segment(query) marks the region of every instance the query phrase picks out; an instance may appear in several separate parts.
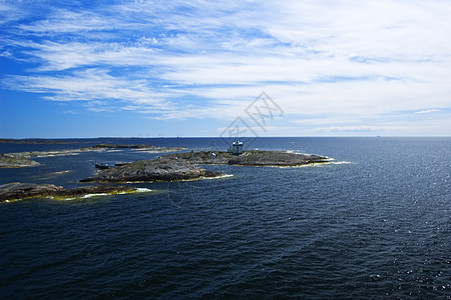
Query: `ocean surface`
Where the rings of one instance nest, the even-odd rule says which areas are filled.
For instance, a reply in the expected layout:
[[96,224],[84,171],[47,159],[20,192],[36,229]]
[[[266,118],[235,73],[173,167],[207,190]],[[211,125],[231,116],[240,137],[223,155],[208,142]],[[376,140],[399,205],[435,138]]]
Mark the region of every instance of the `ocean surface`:
[[[251,144],[254,149],[277,150],[282,149],[327,156],[335,159],[332,164],[293,168],[222,166],[204,166],[233,176],[218,179],[165,183],[141,183],[133,185],[153,190],[147,193],[107,196],[75,200],[34,199],[0,204],[0,299],[114,299],[145,298],[149,299],[222,298],[256,299],[265,298],[328,299],[451,299],[451,138],[375,138],[259,138]],[[94,162],[111,162],[153,158],[159,155],[126,149],[117,151],[83,153],[79,155],[37,158],[42,166],[19,169],[0,169],[0,184],[15,182],[51,183],[68,187],[79,186],[78,180],[94,174]],[[78,144],[0,144],[0,153],[80,148],[101,143],[128,144],[149,144],[159,146],[183,146],[196,150],[226,147],[220,138],[156,138],[152,139],[102,139],[70,140]]]

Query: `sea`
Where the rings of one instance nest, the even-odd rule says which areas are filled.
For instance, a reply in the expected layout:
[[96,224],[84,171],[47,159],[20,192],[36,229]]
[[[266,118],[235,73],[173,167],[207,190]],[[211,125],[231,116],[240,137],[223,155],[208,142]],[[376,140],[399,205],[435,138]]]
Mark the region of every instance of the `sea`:
[[[191,181],[144,183],[128,183],[146,192],[131,194],[102,196],[63,200],[33,199],[0,204],[0,299],[290,299],[451,299],[451,137],[286,137],[256,139],[244,148],[266,150],[287,150],[331,157],[330,163],[299,167],[249,167],[222,165],[202,166],[228,175],[220,178]],[[125,149],[113,149],[103,152],[86,152],[76,155],[34,158],[41,166],[17,169],[0,169],[0,184],[15,182],[50,183],[70,188],[80,186],[79,180],[95,173],[95,162],[111,163],[155,158],[161,154]],[[98,144],[144,144],[168,147],[186,147],[195,151],[227,148],[225,140],[218,138],[104,138],[100,139],[69,139],[67,144],[0,144],[0,152],[44,151],[81,148]]]

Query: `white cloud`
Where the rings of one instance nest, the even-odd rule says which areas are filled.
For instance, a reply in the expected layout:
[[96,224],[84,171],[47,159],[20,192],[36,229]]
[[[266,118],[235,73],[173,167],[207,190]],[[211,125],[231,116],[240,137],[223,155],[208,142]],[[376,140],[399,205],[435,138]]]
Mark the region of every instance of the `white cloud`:
[[0,3],[0,25],[6,26],[5,25],[5,24],[25,18],[28,14],[27,13],[22,11],[19,7],[16,6],[12,3],[8,3],[4,2]]
[[427,114],[436,112],[440,112],[442,110],[438,109],[428,109],[430,110],[425,110],[414,112],[414,114]]
[[63,76],[59,77],[47,76],[11,76],[3,80],[2,84],[7,87],[17,90],[23,90],[29,92],[51,94],[42,97],[48,100],[57,101],[86,101],[95,106],[97,100],[112,101],[157,107],[161,109],[167,109],[171,106],[169,101],[165,100],[167,94],[158,93],[153,91],[146,86],[143,81],[124,79],[111,76],[106,71],[97,69],[87,69],[87,70],[75,72],[73,76]]
[[[90,10],[79,8],[46,8],[47,16],[35,21],[20,22],[18,11],[33,14],[23,5],[0,5],[0,12],[16,12],[6,22],[11,26],[5,30],[1,51],[5,57],[26,56],[33,64],[28,73],[19,75],[7,74],[2,81],[5,88],[45,94],[45,99],[59,101],[87,101],[93,104],[90,110],[105,110],[105,105],[96,105],[95,100],[113,101],[120,109],[139,112],[160,119],[218,118],[230,120],[243,114],[244,108],[264,90],[286,111],[287,117],[320,116],[308,124],[317,131],[350,131],[407,130],[413,123],[405,118],[405,124],[371,125],[374,119],[407,111],[423,114],[437,112],[451,108],[449,97],[451,70],[451,24],[448,20],[451,13],[451,3],[444,1],[406,1],[383,0],[375,2],[355,1],[199,1],[126,1],[113,5],[102,5]],[[307,125],[301,120],[296,125]],[[64,74],[58,78],[55,72]]]

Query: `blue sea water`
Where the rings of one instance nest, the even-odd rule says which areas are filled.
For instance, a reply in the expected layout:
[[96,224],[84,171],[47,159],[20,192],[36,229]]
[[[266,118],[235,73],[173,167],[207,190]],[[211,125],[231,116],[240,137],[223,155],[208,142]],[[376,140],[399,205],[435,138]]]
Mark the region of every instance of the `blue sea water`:
[[[154,190],[150,193],[108,196],[78,200],[59,201],[47,199],[34,199],[0,204],[0,295],[1,299],[101,298],[267,298],[334,299],[451,299],[451,138],[260,138],[253,142],[252,149],[283,149],[328,156],[336,159],[333,164],[294,168],[266,168],[230,166],[204,166],[233,176],[219,179],[168,183],[140,183],[135,186]],[[158,155],[128,150],[101,153],[84,153],[74,156],[36,158],[44,165],[22,169],[0,169],[0,184],[18,181],[22,182],[53,183],[67,187],[79,186],[78,180],[95,172],[94,161],[110,162],[152,158]],[[73,149],[100,143],[131,144],[143,143],[161,146],[183,146],[198,150],[222,146],[222,139],[198,138],[160,139],[109,139],[79,140],[79,144],[58,145],[0,144],[0,152],[63,149]]]

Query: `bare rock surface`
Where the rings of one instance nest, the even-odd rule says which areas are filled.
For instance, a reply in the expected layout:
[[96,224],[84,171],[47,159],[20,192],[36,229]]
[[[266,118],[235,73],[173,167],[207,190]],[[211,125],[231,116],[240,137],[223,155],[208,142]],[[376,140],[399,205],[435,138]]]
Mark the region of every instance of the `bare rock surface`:
[[7,154],[0,154],[0,168],[14,168],[29,167],[41,165],[37,162],[32,160],[24,156],[18,156]]
[[0,186],[0,201],[30,198],[35,197],[39,197],[51,195],[64,189],[60,186],[56,186],[52,184],[42,184],[24,183],[20,183],[16,182],[14,183],[5,184]]
[[198,179],[202,177],[215,177],[221,175],[220,173],[206,170],[196,166],[189,162],[182,160],[175,159],[161,158],[162,159],[144,160],[136,161],[125,165],[107,169],[100,171],[92,177],[83,179],[79,182],[125,182],[148,181],[168,181],[194,179]]
[[96,186],[86,186],[70,189],[66,189],[61,186],[57,186],[52,184],[45,184],[23,183],[16,182],[0,185],[0,202],[3,202],[7,200],[15,200],[33,198],[60,197],[77,197],[89,194],[110,193],[130,192],[136,190],[132,187],[122,186],[106,186],[102,185]]
[[316,163],[324,163],[330,160],[326,157],[315,155],[297,153],[285,151],[259,151],[253,150],[244,152],[240,155],[233,155],[232,153],[221,151],[212,151],[188,152],[165,155],[164,158],[177,159],[184,160],[196,164],[224,164],[250,166],[298,166]]

